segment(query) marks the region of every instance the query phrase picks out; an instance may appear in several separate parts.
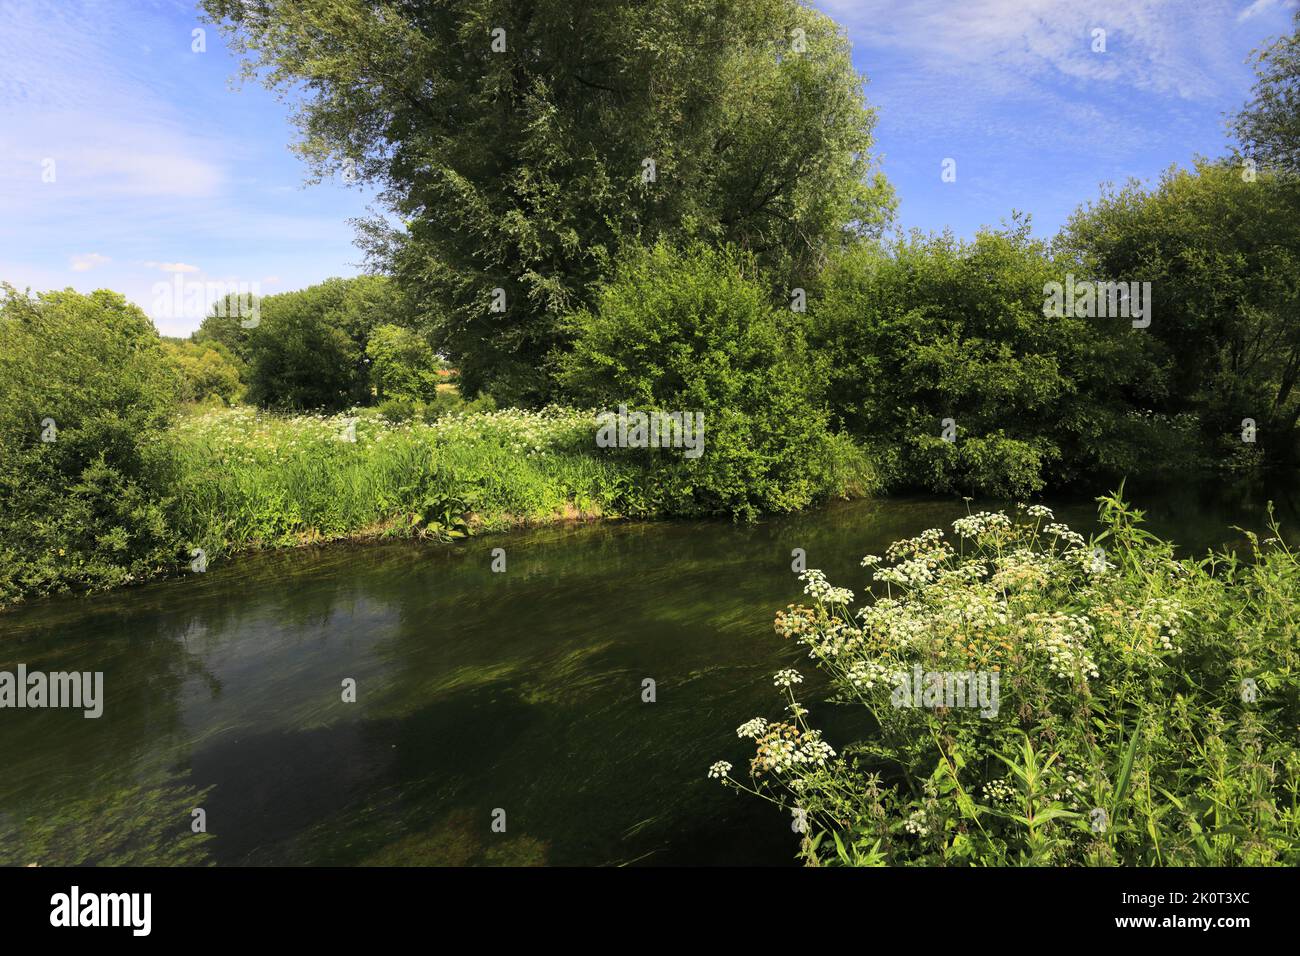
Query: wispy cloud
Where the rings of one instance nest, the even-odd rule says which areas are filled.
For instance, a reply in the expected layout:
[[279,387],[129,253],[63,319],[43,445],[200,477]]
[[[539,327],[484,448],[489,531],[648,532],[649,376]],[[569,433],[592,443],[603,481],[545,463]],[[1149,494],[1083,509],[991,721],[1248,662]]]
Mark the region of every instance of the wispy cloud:
[[[219,138],[191,128],[180,111],[157,91],[144,69],[148,56],[132,56],[124,48],[123,11],[91,0],[56,3],[39,0],[8,0],[0,9],[0,116],[8,140],[0,168],[0,186],[11,199],[28,194],[33,200],[162,197],[190,198],[213,195],[226,176],[220,162]],[[33,197],[31,192],[37,185],[46,187]]]
[[197,273],[201,271],[198,266],[180,262],[172,263],[147,261],[142,264],[148,268],[150,268],[170,273]]
[[[871,44],[906,50],[920,58],[926,70],[947,75],[977,73],[985,85],[1005,91],[1037,83],[1045,76],[1104,82],[1116,86],[1196,98],[1210,95],[1220,86],[1217,68],[1229,54],[1216,21],[1231,16],[1229,0],[966,0],[960,3],[932,0],[899,3],[894,0],[821,0],[817,5],[837,20],[871,38]],[[1106,52],[1094,51],[1094,30],[1105,30]]]
[[[968,236],[981,225],[996,225],[1013,209],[1028,210],[1049,235],[1104,182],[1122,183],[1132,177],[1150,181],[1171,165],[1189,163],[1195,155],[1220,156],[1231,146],[1224,118],[1246,101],[1253,78],[1247,55],[1270,36],[1289,31],[1288,0],[1257,7],[1243,20],[1240,16],[1251,0],[813,0],[813,4],[844,26],[853,45],[855,65],[869,76],[868,98],[878,109],[877,141],[885,172],[899,189],[901,222],[933,229],[949,226]],[[958,181],[942,183],[939,164],[949,156],[958,162]]]
[[73,255],[70,259],[70,267],[73,271],[80,272],[85,272],[111,261],[110,257],[93,252],[83,254]]
[[1243,22],[1268,11],[1275,9],[1285,9],[1294,10],[1297,6],[1296,0],[1256,0],[1240,12],[1237,18],[1238,22]]

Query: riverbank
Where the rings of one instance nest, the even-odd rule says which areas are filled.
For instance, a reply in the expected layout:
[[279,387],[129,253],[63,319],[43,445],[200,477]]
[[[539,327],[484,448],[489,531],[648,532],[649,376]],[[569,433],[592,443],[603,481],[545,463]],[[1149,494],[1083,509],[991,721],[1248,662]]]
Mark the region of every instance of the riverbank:
[[[150,562],[117,561],[102,541],[35,556],[12,552],[0,560],[0,608],[37,595],[104,589],[173,574],[200,571],[245,552],[345,541],[416,538],[446,541],[531,526],[612,518],[704,517],[724,510],[691,487],[691,463],[669,449],[597,448],[595,412],[571,408],[515,409],[444,416],[433,422],[391,422],[371,408],[332,415],[281,415],[239,407],[181,412],[152,452],[166,497],[159,504],[159,557]],[[801,503],[867,496],[882,488],[866,454],[850,440],[832,440]]]
[[[371,410],[333,415],[272,416],[240,407],[187,417],[175,427],[179,524],[209,557],[242,550],[378,537],[429,537],[444,540],[526,526],[609,517],[699,516],[670,484],[654,457],[633,449],[599,449],[592,440],[595,412],[550,406],[538,412],[515,409],[448,416],[431,423],[416,421],[393,423]],[[832,479],[817,489],[817,499],[860,496],[875,489],[868,461],[856,448],[840,446]]]

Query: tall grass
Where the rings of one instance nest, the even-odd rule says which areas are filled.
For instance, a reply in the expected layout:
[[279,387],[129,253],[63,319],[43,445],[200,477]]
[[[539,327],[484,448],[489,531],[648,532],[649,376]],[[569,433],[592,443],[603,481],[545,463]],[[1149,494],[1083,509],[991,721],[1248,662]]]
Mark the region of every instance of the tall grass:
[[194,544],[212,554],[249,547],[271,547],[357,535],[406,535],[430,532],[429,515],[436,510],[455,515],[468,528],[500,529],[515,523],[548,519],[562,514],[595,515],[619,508],[620,477],[617,462],[580,453],[578,446],[589,434],[590,415],[556,408],[533,414],[514,410],[443,419],[434,424],[413,423],[393,424],[374,414],[277,417],[239,408],[186,417],[174,429],[174,446],[178,464],[176,512],[179,525]]
[[[447,416],[429,425],[418,421],[394,424],[372,411],[335,415],[274,416],[243,407],[184,416],[171,437],[177,466],[174,513],[189,546],[203,549],[209,557],[239,549],[283,546],[345,537],[430,535],[455,538],[471,532],[500,530],[519,524],[578,517],[663,515],[679,489],[665,487],[664,472],[641,450],[596,449],[594,412],[552,407],[535,413],[516,409]],[[873,474],[863,452],[846,440],[831,444],[832,478],[822,495],[862,494],[871,489]]]
[[[777,614],[777,632],[803,645],[858,730],[834,742],[808,722],[808,710],[794,692],[803,678],[793,670],[776,675],[788,712],[779,718],[755,717],[736,731],[756,744],[748,781],[732,775],[729,761],[716,762],[708,775],[793,810],[805,822],[804,859],[811,864],[913,865],[1297,865],[1300,857],[1300,558],[1277,536],[1255,544],[1249,562],[1224,553],[1195,561],[1175,559],[1174,547],[1141,528],[1141,516],[1116,496],[1100,499],[1104,531],[1088,542],[1036,505],[1015,520],[1002,513],[973,515],[954,522],[956,548],[936,528],[863,559],[875,579],[864,607],[853,611],[854,595],[811,570],[803,576],[810,602]],[[906,684],[917,668],[929,675],[977,674],[998,692],[976,706],[936,692],[917,701]]]

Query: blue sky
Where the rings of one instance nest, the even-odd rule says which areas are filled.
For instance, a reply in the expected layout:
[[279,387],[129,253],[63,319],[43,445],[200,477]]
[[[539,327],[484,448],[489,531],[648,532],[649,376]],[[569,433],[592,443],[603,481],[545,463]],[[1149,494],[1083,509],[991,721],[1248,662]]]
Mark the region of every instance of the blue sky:
[[[254,282],[263,294],[302,287],[332,275],[355,275],[361,260],[348,219],[366,213],[367,191],[335,180],[306,186],[307,169],[288,149],[294,135],[287,106],[256,84],[232,85],[236,65],[214,28],[206,31],[206,52],[193,53],[193,29],[202,26],[196,7],[183,0],[1,0],[0,5],[0,277],[22,288],[116,288],[147,309],[165,334],[188,334],[199,322],[193,312],[158,309],[157,282]],[[1155,177],[1169,165],[1228,150],[1224,118],[1247,98],[1252,78],[1246,56],[1268,38],[1288,31],[1295,0],[816,0],[849,32],[857,68],[868,76],[867,95],[879,112],[876,145],[900,198],[899,225],[970,235],[982,225],[997,225],[1015,209],[1029,211],[1039,235],[1051,236],[1078,204],[1096,196],[1100,182]],[[956,160],[956,182],[941,181],[943,160]],[[1093,29],[1106,30],[1106,52],[1093,52]]]

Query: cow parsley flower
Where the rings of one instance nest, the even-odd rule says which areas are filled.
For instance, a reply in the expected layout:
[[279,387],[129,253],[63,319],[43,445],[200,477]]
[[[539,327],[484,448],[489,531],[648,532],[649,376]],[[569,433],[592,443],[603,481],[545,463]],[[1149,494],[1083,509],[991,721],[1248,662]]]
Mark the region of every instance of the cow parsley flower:
[[1011,527],[1010,519],[1003,513],[980,512],[957,520],[952,523],[953,530],[962,538],[976,538],[987,535],[1009,531]]
[[832,586],[826,579],[824,572],[816,569],[810,569],[800,574],[800,580],[806,581],[804,590],[806,594],[826,604],[849,604],[853,599],[854,595],[851,590]]

